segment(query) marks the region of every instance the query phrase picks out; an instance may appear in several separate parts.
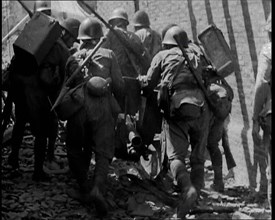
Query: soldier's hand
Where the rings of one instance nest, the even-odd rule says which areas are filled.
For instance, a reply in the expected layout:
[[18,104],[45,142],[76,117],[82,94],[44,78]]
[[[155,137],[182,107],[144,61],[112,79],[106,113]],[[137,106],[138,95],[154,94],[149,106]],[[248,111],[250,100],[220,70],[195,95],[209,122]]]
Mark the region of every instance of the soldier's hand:
[[258,121],[253,121],[252,135],[253,139],[253,140],[255,144],[260,146],[262,141],[262,138],[260,134],[260,126]]
[[147,77],[146,75],[139,75],[138,78],[140,84],[143,89],[145,87],[148,86],[148,82]]

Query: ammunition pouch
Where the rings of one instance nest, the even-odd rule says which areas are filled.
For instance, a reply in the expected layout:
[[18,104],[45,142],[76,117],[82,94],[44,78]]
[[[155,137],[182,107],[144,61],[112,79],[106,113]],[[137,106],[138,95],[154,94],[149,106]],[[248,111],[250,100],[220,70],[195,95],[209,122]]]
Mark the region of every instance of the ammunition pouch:
[[234,96],[232,88],[226,83],[223,83],[215,82],[208,85],[207,90],[207,94],[209,98],[212,102],[214,104],[210,107],[216,117],[222,120],[223,120],[228,116],[231,111],[232,105],[233,96]]

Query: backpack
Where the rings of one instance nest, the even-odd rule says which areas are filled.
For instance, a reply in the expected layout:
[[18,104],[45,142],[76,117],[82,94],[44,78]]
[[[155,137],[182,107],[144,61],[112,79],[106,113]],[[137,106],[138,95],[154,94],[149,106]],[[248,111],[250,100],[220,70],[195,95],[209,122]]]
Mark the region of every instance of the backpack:
[[210,107],[216,117],[219,119],[223,120],[228,116],[231,111],[232,105],[232,101],[234,97],[234,94],[232,89],[226,81],[222,78],[221,80],[217,80],[211,83],[207,86],[207,95],[211,100],[213,104],[214,105]]

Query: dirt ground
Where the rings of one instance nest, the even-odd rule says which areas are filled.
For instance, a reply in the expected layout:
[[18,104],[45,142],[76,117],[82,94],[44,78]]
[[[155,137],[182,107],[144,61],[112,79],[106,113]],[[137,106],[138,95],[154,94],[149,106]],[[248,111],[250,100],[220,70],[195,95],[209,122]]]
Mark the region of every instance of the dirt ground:
[[[37,183],[32,181],[33,161],[33,145],[34,137],[26,131],[20,152],[20,170],[11,172],[11,168],[7,164],[7,160],[10,149],[9,143],[2,147],[2,165],[1,169],[2,179],[2,219],[6,220],[17,219],[30,220],[40,219],[46,220],[55,219],[60,220],[95,219],[99,219],[96,215],[93,205],[88,206],[80,203],[67,195],[67,190],[77,187],[76,183],[69,170],[66,155],[66,150],[63,142],[58,139],[55,153],[57,164],[54,166],[45,166],[45,170],[53,177],[49,183]],[[154,180],[141,180],[142,173],[139,164],[127,161],[117,159],[112,162],[108,176],[106,200],[109,206],[109,213],[105,220],[110,219],[115,220],[124,219],[141,220],[176,219],[176,202],[179,198],[177,188],[173,181],[169,172],[161,178],[157,178]],[[191,210],[189,215],[187,215],[187,219],[271,219],[271,213],[266,199],[266,195],[262,195],[244,186],[237,185],[233,178],[229,179],[225,182],[225,193],[218,193],[212,190],[210,186],[213,181],[213,174],[210,161],[206,161],[205,172],[205,187],[195,208]],[[95,162],[92,159],[89,174],[92,177]]]

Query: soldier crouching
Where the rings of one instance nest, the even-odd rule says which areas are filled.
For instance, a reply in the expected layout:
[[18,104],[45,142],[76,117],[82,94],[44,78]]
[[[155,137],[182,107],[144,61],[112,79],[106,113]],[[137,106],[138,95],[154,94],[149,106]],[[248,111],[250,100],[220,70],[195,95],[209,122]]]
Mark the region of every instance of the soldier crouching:
[[[80,192],[70,191],[69,195],[85,203],[89,203],[93,200],[98,215],[103,216],[107,214],[107,205],[103,196],[109,165],[114,155],[115,117],[112,104],[110,103],[116,102],[115,98],[123,92],[124,86],[124,82],[116,59],[112,51],[104,48],[99,48],[88,64],[85,67],[85,71],[80,72],[70,86],[73,87],[83,82],[88,81],[83,85],[84,97],[84,103],[82,108],[67,120],[67,137],[66,141],[69,166],[73,174],[76,178],[80,188]],[[86,57],[89,52],[96,46],[103,34],[101,25],[96,19],[87,18],[80,25],[78,38],[82,41],[78,52],[69,58],[66,68],[68,75],[71,75],[75,69],[79,66],[79,62]],[[91,188],[87,175],[90,163],[92,152],[94,152],[96,162],[93,179],[93,185]],[[99,85],[98,83],[104,82],[110,80],[112,84],[108,84],[107,90],[101,94],[97,94],[95,87]],[[95,83],[96,79],[100,81]]]

